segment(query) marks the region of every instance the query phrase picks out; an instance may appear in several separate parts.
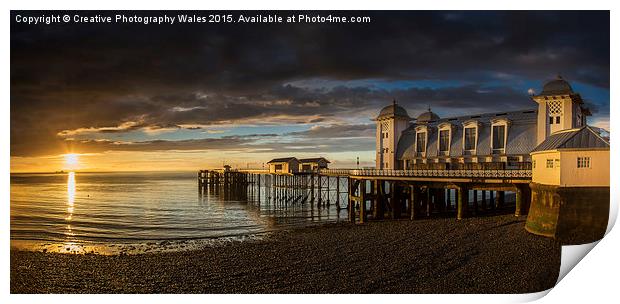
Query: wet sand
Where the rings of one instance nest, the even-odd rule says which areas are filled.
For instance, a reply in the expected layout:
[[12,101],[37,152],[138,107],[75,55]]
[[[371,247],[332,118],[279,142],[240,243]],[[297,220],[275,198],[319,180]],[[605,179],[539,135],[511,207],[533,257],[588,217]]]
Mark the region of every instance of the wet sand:
[[191,251],[109,256],[48,253],[11,250],[10,293],[521,293],[541,291],[553,287],[559,272],[561,246],[553,240],[529,234],[524,229],[525,217],[515,218],[512,214],[488,217],[468,218],[461,221],[449,218],[410,221],[406,220],[374,222],[365,225],[331,224],[319,227],[277,232],[263,240],[238,243]]

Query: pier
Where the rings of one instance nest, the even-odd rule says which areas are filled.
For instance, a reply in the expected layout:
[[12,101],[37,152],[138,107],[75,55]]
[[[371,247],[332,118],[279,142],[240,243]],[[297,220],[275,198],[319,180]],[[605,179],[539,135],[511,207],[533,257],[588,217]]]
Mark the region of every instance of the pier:
[[285,208],[308,204],[313,207],[322,208],[335,204],[337,211],[346,209],[349,221],[363,224],[370,220],[395,219],[408,218],[412,220],[437,216],[454,216],[458,221],[464,217],[477,216],[500,212],[514,212],[515,217],[527,214],[531,198],[530,184],[532,177],[532,169],[437,169],[389,170],[367,169],[320,169],[303,172],[272,172],[268,170],[232,169],[231,168],[203,170],[198,171],[198,185],[200,193],[222,194],[225,198],[245,200],[249,197],[259,197],[256,201],[260,204],[261,193],[267,196],[266,200]]

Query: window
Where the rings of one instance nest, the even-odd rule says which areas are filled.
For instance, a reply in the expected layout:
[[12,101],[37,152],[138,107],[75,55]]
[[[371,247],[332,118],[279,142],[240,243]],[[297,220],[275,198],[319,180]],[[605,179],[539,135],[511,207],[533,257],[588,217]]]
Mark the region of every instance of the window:
[[282,170],[283,166],[282,164],[279,164],[275,165],[275,170]]
[[549,117],[549,124],[553,124],[554,120],[553,117]]
[[426,132],[420,132],[416,133],[416,152],[425,152],[426,144]]
[[556,168],[560,168],[560,159],[555,159],[555,166]]
[[555,123],[558,124],[560,124],[560,116],[557,116],[556,119]]
[[532,168],[536,168],[536,160],[532,160]]
[[502,125],[497,125],[499,126],[493,126],[492,132],[493,132],[492,144],[492,148],[495,149],[504,149],[505,147],[505,136],[506,126]]
[[441,130],[439,136],[439,151],[443,152],[449,150],[450,137],[449,130]]
[[590,168],[590,157],[578,157],[577,160],[577,168]]
[[552,159],[547,159],[546,162],[546,168],[553,168],[554,160]]
[[464,129],[464,140],[465,138],[464,145],[464,149],[467,150],[475,150],[476,140],[476,128],[472,127],[470,127]]

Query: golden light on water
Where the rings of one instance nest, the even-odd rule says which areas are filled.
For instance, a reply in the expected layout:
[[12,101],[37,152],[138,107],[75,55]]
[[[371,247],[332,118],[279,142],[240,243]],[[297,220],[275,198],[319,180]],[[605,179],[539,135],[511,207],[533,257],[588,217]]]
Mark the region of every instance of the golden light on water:
[[73,207],[75,199],[76,188],[75,179],[75,172],[70,172],[68,173],[67,182],[67,197],[68,205],[72,207]]
[[[76,191],[75,172],[69,172],[67,178],[67,215],[66,219],[67,221],[71,221],[73,216]],[[67,225],[67,229],[69,230],[69,233],[71,233],[71,229],[70,225]]]

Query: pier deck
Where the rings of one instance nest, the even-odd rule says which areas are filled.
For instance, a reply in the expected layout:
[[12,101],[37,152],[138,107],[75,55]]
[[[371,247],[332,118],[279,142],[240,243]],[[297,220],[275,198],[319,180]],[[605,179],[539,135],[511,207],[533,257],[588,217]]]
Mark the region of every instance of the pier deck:
[[[319,208],[335,203],[338,210],[347,208],[350,221],[362,223],[367,222],[369,216],[374,219],[399,218],[406,216],[412,220],[437,214],[455,214],[457,219],[469,216],[475,216],[507,207],[506,192],[514,193],[514,213],[517,217],[528,212],[532,170],[518,169],[492,170],[488,169],[456,170],[433,170],[429,169],[407,170],[343,169],[324,169],[302,172],[271,172],[259,169],[215,169],[213,170],[199,170],[198,175],[198,183],[201,194],[208,189],[221,189],[224,194],[241,196],[258,194],[260,202],[261,187],[266,188],[263,192],[275,201],[286,204],[315,204]],[[346,206],[341,206],[341,202],[347,202]]]

